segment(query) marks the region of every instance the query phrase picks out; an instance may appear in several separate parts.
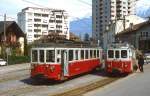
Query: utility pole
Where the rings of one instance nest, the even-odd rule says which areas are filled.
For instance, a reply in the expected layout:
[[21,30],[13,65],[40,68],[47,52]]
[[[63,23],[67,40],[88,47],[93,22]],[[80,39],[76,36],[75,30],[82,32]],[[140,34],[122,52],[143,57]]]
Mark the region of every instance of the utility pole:
[[123,27],[125,31],[126,24],[125,19],[126,21],[125,16],[124,14],[123,19]]
[[6,14],[4,14],[4,44],[6,41]]
[[[7,63],[8,66],[8,53],[6,51],[6,14],[4,14],[4,36],[3,47],[4,51],[3,49],[4,55],[4,59],[6,59]],[[7,57],[6,58],[6,56],[7,56]]]

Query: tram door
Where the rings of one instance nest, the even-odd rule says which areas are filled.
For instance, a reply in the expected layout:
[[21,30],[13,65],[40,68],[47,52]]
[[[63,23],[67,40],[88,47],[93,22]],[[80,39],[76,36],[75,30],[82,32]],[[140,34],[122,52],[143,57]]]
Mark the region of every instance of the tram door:
[[68,72],[68,62],[69,64],[68,59],[68,54],[66,50],[62,50],[61,53],[61,58],[62,70],[64,74],[64,76],[68,76],[69,75]]

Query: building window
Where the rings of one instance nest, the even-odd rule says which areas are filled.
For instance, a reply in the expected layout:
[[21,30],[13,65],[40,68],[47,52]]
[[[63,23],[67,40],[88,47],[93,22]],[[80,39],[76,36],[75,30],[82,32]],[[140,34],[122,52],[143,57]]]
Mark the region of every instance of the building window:
[[62,20],[56,20],[56,23],[62,23]]
[[32,27],[32,24],[28,24],[28,27]]
[[48,14],[42,14],[42,17],[48,17]]
[[29,19],[26,21],[31,22],[32,22],[32,19]]
[[48,30],[48,25],[42,25],[43,28],[47,28]]
[[34,19],[34,22],[41,22],[41,19]]
[[56,18],[62,18],[62,15],[56,15]]
[[51,23],[55,22],[55,20],[49,20],[50,24]]
[[32,29],[28,29],[28,32],[32,32]]
[[34,13],[34,16],[40,17],[41,15],[42,14],[36,13]]
[[28,16],[32,16],[32,13],[28,13]]
[[43,23],[48,23],[48,20],[43,20]]

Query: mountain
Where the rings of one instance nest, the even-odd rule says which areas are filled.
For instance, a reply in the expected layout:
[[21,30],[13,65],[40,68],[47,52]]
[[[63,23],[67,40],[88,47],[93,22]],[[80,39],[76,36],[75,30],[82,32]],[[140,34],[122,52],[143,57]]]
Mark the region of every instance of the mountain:
[[70,32],[72,32],[77,35],[80,36],[84,37],[84,34],[87,33],[91,36],[92,32],[92,17],[87,18],[79,19],[78,19],[71,22],[70,25]]

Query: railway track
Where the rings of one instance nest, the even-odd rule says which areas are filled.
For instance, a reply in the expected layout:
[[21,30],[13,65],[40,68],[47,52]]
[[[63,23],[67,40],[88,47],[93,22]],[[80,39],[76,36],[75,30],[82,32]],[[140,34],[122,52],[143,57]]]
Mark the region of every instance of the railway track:
[[[112,82],[119,79],[120,78],[110,78],[103,76],[100,75],[96,73],[92,74],[86,74],[77,78],[72,79],[61,83],[43,81],[35,82],[36,81],[28,77],[30,76],[29,73],[30,73],[29,69],[21,69],[23,70],[18,70],[11,72],[7,73],[3,75],[0,74],[0,96],[80,96],[83,94],[87,92],[103,86]],[[80,86],[81,85],[83,86]]]
[[108,78],[98,81],[91,83],[85,86],[82,86],[77,88],[73,88],[65,91],[61,93],[53,94],[54,95],[50,94],[49,96],[82,96],[82,94],[86,93],[93,90],[104,86],[117,80],[121,78],[116,78],[118,77],[114,78]]

